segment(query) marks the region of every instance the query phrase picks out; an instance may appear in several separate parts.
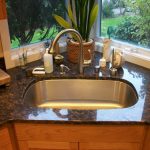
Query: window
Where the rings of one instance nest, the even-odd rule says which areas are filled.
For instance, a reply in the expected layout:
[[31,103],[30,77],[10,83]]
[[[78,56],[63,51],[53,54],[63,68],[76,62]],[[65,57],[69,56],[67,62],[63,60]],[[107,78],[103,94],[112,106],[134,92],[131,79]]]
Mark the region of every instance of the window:
[[102,5],[102,11],[101,9],[102,14],[101,23],[101,36],[105,37],[109,37],[109,38],[118,40],[136,45],[144,47],[150,50],[150,0],[103,0],[101,1]]
[[65,0],[6,0],[8,17],[9,30],[10,34],[11,46],[12,49],[24,45],[32,43],[41,42],[39,41],[48,40],[54,38],[60,29],[60,28],[56,23],[52,15],[52,14],[56,13],[62,16],[66,15],[65,14],[65,8],[64,10],[65,4]]
[[[8,19],[0,20],[0,31],[3,47],[5,60],[7,68],[12,68],[18,65],[17,58],[13,56],[17,54],[18,47],[25,45],[30,45],[26,48],[31,50],[31,53],[29,53],[29,62],[41,58],[40,51],[39,53],[40,48],[43,48],[43,41],[56,37],[54,36],[59,32],[60,28],[56,23],[52,16],[53,12],[64,17],[65,15],[65,10],[64,6],[68,0],[10,0],[6,0]],[[97,41],[101,43],[100,33],[102,37],[110,37],[117,46],[121,46],[122,49],[126,46],[125,43],[130,43],[129,47],[130,47],[125,55],[129,58],[128,61],[142,65],[141,60],[145,62],[143,66],[150,68],[150,15],[149,17],[150,11],[150,0],[96,0],[100,3],[102,3],[100,10],[100,14],[97,22],[102,22],[97,24],[97,29],[94,25],[93,31],[93,35],[98,36]],[[139,59],[133,60],[136,56]],[[124,42],[118,42],[118,40],[122,41]],[[37,43],[32,45],[31,43]],[[140,53],[134,53],[138,51]],[[9,27],[7,26],[9,22]]]

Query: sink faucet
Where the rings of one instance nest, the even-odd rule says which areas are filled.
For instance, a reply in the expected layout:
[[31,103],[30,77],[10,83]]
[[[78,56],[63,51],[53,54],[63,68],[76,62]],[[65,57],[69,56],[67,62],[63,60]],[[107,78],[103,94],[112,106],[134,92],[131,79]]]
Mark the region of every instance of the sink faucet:
[[111,66],[110,71],[111,75],[116,75],[117,69],[115,67],[114,63],[116,59],[115,55],[115,51],[113,47],[112,54],[112,68]]
[[49,48],[49,53],[53,53],[52,54],[56,51],[54,49],[55,47],[57,42],[61,36],[68,33],[75,34],[78,39],[79,44],[80,46],[79,57],[78,61],[79,59],[79,73],[82,74],[83,74],[84,60],[83,43],[82,45],[82,43],[83,41],[81,36],[79,32],[73,29],[67,29],[63,30],[57,34],[57,35]]

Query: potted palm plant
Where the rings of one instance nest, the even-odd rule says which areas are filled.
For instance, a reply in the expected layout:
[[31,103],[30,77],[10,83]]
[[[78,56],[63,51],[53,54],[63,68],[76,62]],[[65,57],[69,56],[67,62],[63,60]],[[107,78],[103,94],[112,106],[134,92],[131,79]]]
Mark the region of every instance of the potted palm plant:
[[[70,1],[66,10],[68,15],[68,20],[63,19],[62,17],[55,14],[53,15],[56,21],[64,28],[72,28],[78,31],[81,35],[84,42],[83,41],[84,54],[84,58],[88,60],[91,56],[91,53],[93,53],[94,46],[94,42],[91,38],[90,40],[90,33],[93,25],[97,17],[98,13],[98,4],[96,4],[96,0],[70,0]],[[77,63],[78,59],[79,48],[79,44],[76,40],[76,36],[72,36],[72,39],[67,42],[68,56],[69,60],[74,63]]]

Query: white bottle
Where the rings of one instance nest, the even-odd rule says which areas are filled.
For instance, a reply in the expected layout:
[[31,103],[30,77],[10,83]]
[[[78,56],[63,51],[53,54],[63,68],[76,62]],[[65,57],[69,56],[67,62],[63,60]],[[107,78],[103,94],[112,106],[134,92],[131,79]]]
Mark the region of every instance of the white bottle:
[[45,72],[48,73],[52,73],[53,71],[53,58],[52,54],[50,54],[48,53],[48,49],[46,49],[46,51],[43,57],[44,63]]
[[101,58],[99,61],[99,66],[103,68],[106,67],[106,59],[105,58]]

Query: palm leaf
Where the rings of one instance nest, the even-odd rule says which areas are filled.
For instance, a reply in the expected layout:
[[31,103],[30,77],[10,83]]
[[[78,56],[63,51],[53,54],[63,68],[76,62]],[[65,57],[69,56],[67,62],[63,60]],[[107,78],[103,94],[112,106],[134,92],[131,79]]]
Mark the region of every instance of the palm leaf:
[[86,37],[86,41],[88,41],[91,29],[98,15],[98,5],[99,4],[95,5],[92,9],[89,17],[88,26]]
[[62,26],[62,27],[67,29],[68,28],[72,28],[70,24],[65,20],[61,17],[55,14],[53,16],[60,26]]
[[79,4],[77,0],[75,0],[75,6],[76,18],[78,28],[79,26],[79,22],[80,20],[79,15],[80,17],[79,10]]
[[87,18],[88,18],[87,23],[86,36],[85,38],[87,42],[89,39],[90,29],[91,31],[90,26],[90,20],[91,12],[94,6],[95,2],[95,0],[91,0],[89,1],[88,2],[88,6],[87,11],[88,9]]
[[71,10],[71,5],[69,3],[68,8],[68,14],[69,18],[71,21],[73,25],[73,29],[74,27],[77,31],[78,30],[77,27],[77,23],[76,25],[75,19],[73,15],[72,8]]
[[[80,11],[80,6],[78,1],[76,0],[75,1],[75,7],[76,17],[77,25],[79,28],[80,18],[79,15],[80,17],[80,13],[79,9]],[[78,30],[79,30],[79,29],[78,28]]]
[[70,0],[71,11],[72,10],[73,12],[73,0]]
[[91,13],[90,17],[89,28],[91,29],[98,15],[98,5],[95,5],[92,10]]
[[[55,20],[63,27],[66,28],[73,28],[77,30],[81,35],[83,39],[83,40],[88,41],[89,39],[90,32],[93,25],[97,17],[98,13],[98,5],[96,5],[96,0],[70,0],[70,2],[66,10],[69,20],[69,22],[65,20],[61,17],[56,15],[54,15]],[[75,13],[74,11],[75,9]],[[75,37],[74,35],[73,37]]]

